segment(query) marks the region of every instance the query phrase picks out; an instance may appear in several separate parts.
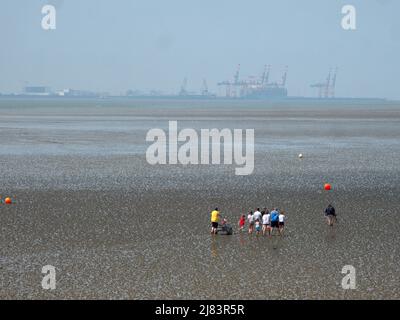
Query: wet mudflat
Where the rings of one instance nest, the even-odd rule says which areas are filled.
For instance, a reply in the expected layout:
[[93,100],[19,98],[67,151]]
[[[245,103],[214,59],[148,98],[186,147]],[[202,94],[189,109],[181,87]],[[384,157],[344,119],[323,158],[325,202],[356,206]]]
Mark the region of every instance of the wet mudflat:
[[[11,206],[0,205],[0,298],[11,298],[202,299],[297,299],[400,298],[400,165],[400,106],[324,106],[320,108],[290,105],[264,106],[259,102],[230,105],[230,102],[198,102],[186,108],[183,102],[142,102],[76,101],[64,102],[36,101],[32,102],[0,101],[0,134],[1,196],[11,195],[16,202]],[[177,120],[180,128],[255,128],[255,172],[249,176],[234,176],[235,165],[210,166],[150,165],[146,162],[146,132],[152,128],[168,128],[168,120]],[[257,207],[278,207],[286,210],[288,219],[285,236],[272,238],[236,233],[232,236],[209,236],[209,211],[216,206],[236,226],[239,215]],[[43,291],[41,267],[50,264],[57,268],[57,290]],[[357,290],[343,290],[341,269],[344,265],[353,265],[357,272]],[[322,212],[330,201],[338,212],[339,223],[333,228],[326,226]],[[322,191],[326,181],[334,186],[331,192]],[[304,154],[303,160],[296,157],[300,153]]]

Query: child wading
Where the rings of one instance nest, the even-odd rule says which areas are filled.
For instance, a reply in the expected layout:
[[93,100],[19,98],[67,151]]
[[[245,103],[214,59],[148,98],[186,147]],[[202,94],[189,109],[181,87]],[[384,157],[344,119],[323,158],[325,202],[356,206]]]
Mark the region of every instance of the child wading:
[[243,231],[245,224],[246,218],[244,214],[240,217],[239,223],[238,221],[239,231],[241,232]]
[[261,223],[259,219],[257,219],[255,223],[256,234],[259,235],[261,231]]

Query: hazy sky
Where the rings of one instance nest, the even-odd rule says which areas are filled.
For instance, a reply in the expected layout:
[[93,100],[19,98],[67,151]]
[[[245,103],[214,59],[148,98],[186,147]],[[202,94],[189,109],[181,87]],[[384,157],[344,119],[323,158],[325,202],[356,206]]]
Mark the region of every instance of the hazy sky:
[[[105,91],[118,94],[130,89],[146,90],[159,89],[169,92],[178,91],[184,77],[188,77],[188,90],[200,91],[202,79],[206,78],[211,90],[216,91],[218,81],[232,79],[238,63],[242,65],[242,77],[261,74],[264,64],[272,64],[272,80],[279,80],[286,64],[289,68],[287,87],[290,95],[316,95],[315,89],[309,88],[310,84],[324,80],[330,68],[338,65],[337,96],[358,96],[381,97],[400,99],[399,79],[400,75],[400,1],[393,0],[174,0],[0,0],[0,92],[11,92],[20,91],[24,84],[50,86],[54,89],[71,88]],[[344,31],[341,26],[341,7],[346,4],[353,4],[357,10],[357,31]],[[57,10],[57,30],[46,31],[41,28],[41,8],[46,4],[53,4]]]

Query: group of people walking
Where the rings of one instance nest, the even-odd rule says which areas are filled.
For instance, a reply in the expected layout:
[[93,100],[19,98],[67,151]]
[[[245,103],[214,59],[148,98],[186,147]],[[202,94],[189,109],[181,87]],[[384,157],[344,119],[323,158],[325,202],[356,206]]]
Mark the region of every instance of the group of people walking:
[[[285,212],[281,211],[277,208],[274,208],[271,212],[265,207],[261,212],[259,207],[258,209],[248,212],[247,219],[245,213],[241,216],[238,223],[239,231],[243,232],[247,220],[248,226],[248,233],[251,234],[254,232],[258,235],[260,234],[267,235],[265,234],[271,235],[275,229],[279,232],[279,235],[283,235],[285,225],[286,217]],[[220,214],[218,208],[215,208],[211,213],[211,234],[217,234],[220,223]],[[228,223],[225,217],[221,222],[222,226]]]
[[[283,235],[285,226],[286,216],[285,211],[275,208],[270,212],[266,207],[261,211],[259,207],[255,211],[251,211],[246,215],[242,214],[238,222],[239,231],[243,233],[247,220],[248,228],[248,233],[251,234],[254,232],[257,234],[267,235],[271,236],[274,230],[277,230],[279,235]],[[217,234],[220,223],[220,213],[217,207],[211,213],[211,234]],[[337,220],[335,209],[330,203],[324,212],[329,226],[332,226]],[[228,223],[225,217],[221,222],[222,227]]]
[[[247,216],[248,228],[248,233],[251,234],[254,232],[258,235],[262,233],[264,235],[272,235],[273,230],[278,230],[279,235],[283,235],[285,225],[286,217],[284,210],[280,211],[278,208],[274,208],[271,212],[265,207],[261,212],[259,207],[254,212],[250,211]],[[246,224],[246,216],[242,215],[238,223],[239,229],[242,233],[244,229]]]

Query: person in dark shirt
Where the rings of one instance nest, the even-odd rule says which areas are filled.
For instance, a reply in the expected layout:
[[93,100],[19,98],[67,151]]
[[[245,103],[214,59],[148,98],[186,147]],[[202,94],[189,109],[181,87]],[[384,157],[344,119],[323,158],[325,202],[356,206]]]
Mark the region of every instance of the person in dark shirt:
[[325,215],[327,219],[327,222],[329,226],[333,226],[334,222],[338,222],[337,221],[335,209],[330,203],[327,208],[325,210]]

